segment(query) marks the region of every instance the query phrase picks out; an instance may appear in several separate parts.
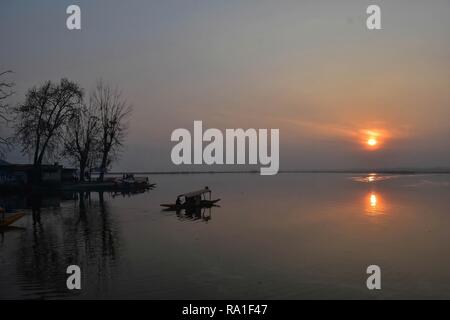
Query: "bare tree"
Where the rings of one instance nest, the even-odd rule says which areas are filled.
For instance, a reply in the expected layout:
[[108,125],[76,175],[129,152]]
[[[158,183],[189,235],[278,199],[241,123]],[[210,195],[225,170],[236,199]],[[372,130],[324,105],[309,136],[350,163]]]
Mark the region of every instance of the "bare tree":
[[78,109],[76,115],[68,124],[65,136],[64,149],[64,155],[69,156],[79,168],[79,180],[84,182],[86,170],[92,167],[95,161],[98,157],[98,151],[100,127],[99,118],[91,102],[87,105],[82,105],[80,109]]
[[62,145],[63,134],[68,123],[74,118],[82,100],[83,94],[82,90],[77,84],[66,79],[62,79],[58,85],[48,81],[41,86],[32,88],[27,92],[25,103],[14,109],[15,119],[15,137],[18,143],[22,145],[22,153],[33,154],[33,162],[36,167],[42,164],[44,157],[51,158],[55,158]]
[[[6,80],[1,80],[1,78],[8,74],[13,72],[9,71],[0,72],[0,123],[2,126],[8,123],[9,119],[8,115],[9,107],[8,103],[6,101],[10,96],[14,94],[12,88],[14,85],[13,83]],[[0,156],[3,155],[5,151],[9,148],[10,144],[10,140],[4,136],[0,136]]]
[[128,118],[132,111],[132,108],[122,96],[121,92],[117,89],[113,89],[101,81],[99,81],[95,90],[92,96],[92,103],[99,113],[100,125],[100,140],[99,144],[100,158],[100,171],[99,180],[103,181],[105,172],[112,162],[118,155],[122,147],[127,131],[128,124],[127,122]]

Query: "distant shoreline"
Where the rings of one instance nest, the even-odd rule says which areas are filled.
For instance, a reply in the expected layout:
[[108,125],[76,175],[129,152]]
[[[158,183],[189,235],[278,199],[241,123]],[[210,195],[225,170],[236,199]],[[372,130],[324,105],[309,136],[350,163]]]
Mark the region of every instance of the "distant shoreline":
[[[394,174],[405,175],[428,174],[450,174],[450,169],[382,169],[378,170],[280,170],[277,174]],[[104,175],[121,175],[125,174],[144,175],[180,175],[203,174],[260,174],[259,170],[244,170],[242,171],[125,171],[109,172]]]

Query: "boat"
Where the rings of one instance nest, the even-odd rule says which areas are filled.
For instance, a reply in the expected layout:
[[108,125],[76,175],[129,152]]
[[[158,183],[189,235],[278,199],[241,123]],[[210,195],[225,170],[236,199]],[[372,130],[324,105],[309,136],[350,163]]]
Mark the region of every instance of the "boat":
[[153,188],[157,185],[155,184],[150,184],[149,181],[148,177],[142,177],[140,178],[136,177],[132,174],[124,174],[122,178],[113,180],[114,182],[114,186],[118,189],[146,189]]
[[26,215],[23,213],[14,213],[8,216],[5,216],[5,212],[4,209],[0,208],[0,228],[8,227],[10,225],[20,219]]
[[[176,211],[185,209],[206,208],[210,208],[214,206],[218,206],[215,204],[222,199],[218,199],[212,200],[211,197],[211,191],[208,187],[204,187],[206,188],[200,190],[179,195],[175,203],[169,204],[161,204],[161,206],[166,208],[166,210],[176,210]],[[207,195],[209,196],[207,200]]]

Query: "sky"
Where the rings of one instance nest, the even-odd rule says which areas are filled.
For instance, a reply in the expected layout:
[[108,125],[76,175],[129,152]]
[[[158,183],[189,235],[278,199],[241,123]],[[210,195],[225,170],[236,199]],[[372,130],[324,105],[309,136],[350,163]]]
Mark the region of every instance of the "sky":
[[[50,1],[0,0],[0,70],[12,69],[16,93],[10,102],[15,105],[22,102],[28,89],[47,80],[59,81],[63,76],[77,82],[89,92],[100,79],[120,88],[133,109],[126,146],[119,162],[114,164],[113,170],[147,171],[166,170],[190,170],[194,167],[174,167],[170,155],[174,143],[170,141],[171,132],[179,127],[193,130],[193,120],[202,120],[204,128],[276,128],[280,130],[280,169],[314,169],[450,167],[450,36],[450,2],[437,0],[432,2],[407,0],[388,1],[210,0],[120,1],[116,0]],[[69,31],[66,27],[66,7],[75,3],[81,7],[82,31]],[[366,25],[366,7],[377,3],[381,8],[382,30],[367,30]],[[364,143],[373,132],[378,135],[379,147],[371,151]],[[8,161],[28,162],[16,149],[7,156]]]

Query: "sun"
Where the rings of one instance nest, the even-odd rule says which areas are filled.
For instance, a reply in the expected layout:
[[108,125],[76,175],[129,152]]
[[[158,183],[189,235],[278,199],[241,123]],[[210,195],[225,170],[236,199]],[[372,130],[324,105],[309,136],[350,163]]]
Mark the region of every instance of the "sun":
[[377,130],[373,129],[369,130],[365,130],[361,131],[361,138],[360,142],[366,150],[373,151],[380,149],[384,143],[386,136],[385,132],[378,129]]
[[377,146],[378,142],[376,138],[372,137],[367,140],[367,145],[371,147],[373,147]]
[[354,135],[358,137],[358,143],[361,149],[370,152],[374,152],[385,148],[392,135],[387,129],[375,128],[371,129],[362,129]]

